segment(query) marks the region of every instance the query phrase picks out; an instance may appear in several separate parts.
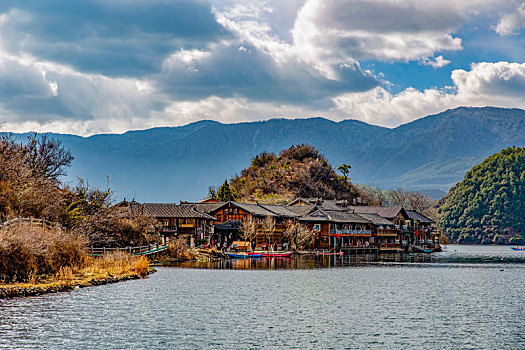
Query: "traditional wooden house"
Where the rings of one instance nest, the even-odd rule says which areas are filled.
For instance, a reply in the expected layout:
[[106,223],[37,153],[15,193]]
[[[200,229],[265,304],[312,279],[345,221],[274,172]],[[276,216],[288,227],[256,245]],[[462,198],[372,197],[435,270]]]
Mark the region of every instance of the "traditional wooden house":
[[370,240],[370,243],[378,247],[385,244],[389,244],[388,238],[392,238],[397,239],[398,235],[398,230],[395,229],[395,225],[393,222],[374,213],[360,213],[356,214],[370,221],[372,226],[372,236]]
[[312,245],[314,249],[341,249],[345,247],[367,247],[371,245],[372,231],[372,222],[364,218],[349,211],[318,209],[313,212],[305,216],[299,218],[299,221],[305,223],[312,228],[315,233],[314,240]]
[[413,240],[413,233],[406,222],[410,219],[405,209],[401,206],[349,206],[348,209],[353,210],[357,215],[366,214],[375,214],[393,223],[394,227],[389,226],[385,224],[382,228],[377,227],[375,234],[380,251],[392,251],[405,250]]
[[208,238],[211,232],[211,224],[216,218],[208,214],[201,212],[191,205],[179,205],[172,203],[147,203],[127,202],[124,201],[118,204],[119,209],[125,208],[129,216],[145,215],[156,219],[159,223],[158,231],[163,237],[165,241],[176,237],[186,237],[189,245],[193,246]]
[[[256,248],[260,248],[264,245],[276,245],[281,248],[283,241],[283,233],[285,228],[286,220],[299,217],[300,215],[282,205],[273,205],[232,202],[223,203],[209,213],[218,219],[213,224],[220,229],[215,232],[213,237],[215,242],[221,242],[222,246],[228,246],[234,241],[248,239],[247,236],[243,238],[241,225],[237,225],[236,230],[234,227],[234,222],[246,223],[250,219],[255,225],[256,234],[253,238],[252,246]],[[232,229],[227,232],[228,236],[224,237],[223,225],[230,221]],[[272,224],[268,225],[269,220]]]
[[410,220],[409,224],[414,232],[414,245],[417,245],[428,248],[435,248],[439,243],[439,235],[433,226],[434,226],[435,222],[431,219],[420,213],[414,210],[406,210]]

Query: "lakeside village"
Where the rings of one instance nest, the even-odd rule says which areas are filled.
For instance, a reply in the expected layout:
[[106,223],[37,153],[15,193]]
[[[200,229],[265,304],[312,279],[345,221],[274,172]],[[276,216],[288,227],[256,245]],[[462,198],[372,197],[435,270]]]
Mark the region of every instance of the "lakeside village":
[[261,252],[288,254],[299,251],[320,254],[342,254],[349,253],[364,254],[388,252],[429,252],[441,250],[438,233],[433,220],[414,210],[408,210],[400,206],[367,206],[345,200],[331,200],[316,198],[298,198],[286,205],[242,203],[233,201],[223,202],[213,199],[209,199],[193,203],[187,202],[175,203],[143,203],[123,201],[114,205],[125,216],[133,217],[143,215],[155,218],[160,224],[157,230],[165,243],[175,239],[182,239],[189,248],[204,247],[223,252],[230,252],[229,257],[240,257],[234,255]]

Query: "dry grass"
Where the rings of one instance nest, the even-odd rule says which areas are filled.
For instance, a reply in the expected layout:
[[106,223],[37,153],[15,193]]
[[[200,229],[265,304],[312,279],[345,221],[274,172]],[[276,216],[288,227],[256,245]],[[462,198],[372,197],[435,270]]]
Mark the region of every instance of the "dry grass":
[[148,274],[149,262],[146,257],[136,257],[124,252],[116,252],[95,258],[88,255],[86,248],[86,239],[80,235],[68,232],[21,226],[8,229],[0,229],[0,282],[10,283],[19,282],[24,282],[32,284],[41,283],[51,283],[55,281],[61,281],[61,283],[72,283],[81,279],[107,277],[118,277],[130,275],[137,275],[144,276]]
[[195,253],[187,246],[185,237],[179,237],[167,243],[168,250],[167,248],[167,257],[171,258],[183,260],[191,260],[195,258]]
[[0,229],[0,280],[9,281],[35,281],[44,275],[56,274],[63,267],[79,266],[83,264],[87,256],[85,238],[80,235],[71,233],[66,231],[52,230],[27,226]]
[[89,257],[81,269],[76,273],[86,276],[119,276],[133,274],[137,274],[143,276],[147,275],[149,267],[149,262],[147,258],[143,256],[133,256],[125,252],[114,252],[95,258]]

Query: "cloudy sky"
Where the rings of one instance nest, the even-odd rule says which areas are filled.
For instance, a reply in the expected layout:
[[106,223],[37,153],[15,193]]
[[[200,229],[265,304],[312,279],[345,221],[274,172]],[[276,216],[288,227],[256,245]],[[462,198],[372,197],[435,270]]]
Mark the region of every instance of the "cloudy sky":
[[86,135],[162,126],[176,126],[203,119],[212,119],[227,123],[268,119],[277,117],[298,118],[321,116],[334,120],[357,119],[374,124],[392,127],[457,106],[496,106],[525,108],[525,2],[510,0],[299,0],[276,1],[246,0],[201,1],[197,0],[146,0],[20,1],[2,0],[0,4],[0,120],[3,131],[51,131]]

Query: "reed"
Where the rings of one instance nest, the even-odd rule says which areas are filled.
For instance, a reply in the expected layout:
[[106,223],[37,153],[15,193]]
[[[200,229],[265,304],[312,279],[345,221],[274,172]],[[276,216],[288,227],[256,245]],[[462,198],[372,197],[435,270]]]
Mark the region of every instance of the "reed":
[[0,229],[0,282],[8,283],[17,282],[27,282],[33,284],[44,281],[60,280],[65,283],[79,278],[94,277],[110,277],[136,274],[142,276],[148,275],[149,261],[144,256],[136,257],[124,252],[115,252],[98,257],[92,257],[86,252],[87,240],[81,235],[67,231],[53,230],[24,226]]

